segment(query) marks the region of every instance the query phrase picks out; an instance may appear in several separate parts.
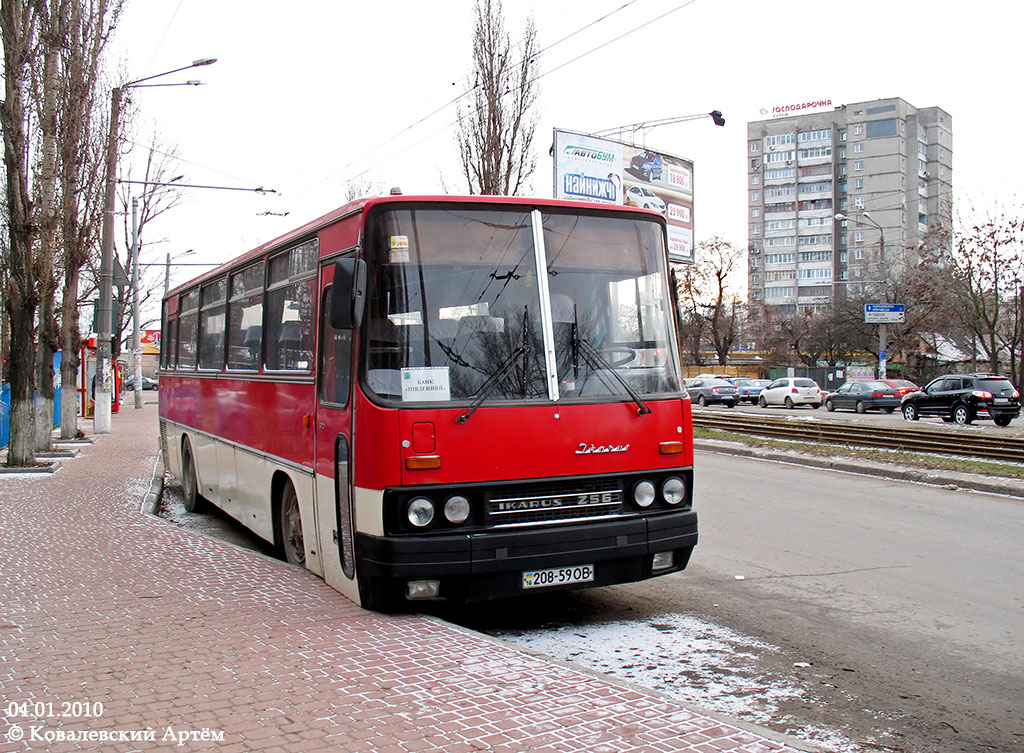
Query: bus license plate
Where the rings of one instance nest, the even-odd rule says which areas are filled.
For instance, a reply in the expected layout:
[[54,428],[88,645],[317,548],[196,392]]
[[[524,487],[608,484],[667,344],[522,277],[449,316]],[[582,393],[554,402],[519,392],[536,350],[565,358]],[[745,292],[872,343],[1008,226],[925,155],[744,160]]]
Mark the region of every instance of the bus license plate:
[[522,575],[522,588],[527,589],[590,582],[594,580],[594,570],[593,565],[580,565],[576,566],[530,571],[524,571]]

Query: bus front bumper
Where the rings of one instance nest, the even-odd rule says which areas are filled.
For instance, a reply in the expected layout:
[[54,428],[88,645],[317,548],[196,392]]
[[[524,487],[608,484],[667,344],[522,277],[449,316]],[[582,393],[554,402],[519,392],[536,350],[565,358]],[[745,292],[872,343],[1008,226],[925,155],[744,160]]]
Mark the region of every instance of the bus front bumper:
[[[697,515],[692,509],[675,512],[603,522],[514,530],[492,530],[459,535],[380,537],[358,534],[356,543],[360,585],[364,604],[397,608],[416,604],[408,599],[410,582],[438,581],[435,600],[458,603],[508,597],[528,593],[610,585],[636,581],[685,569],[697,540]],[[557,582],[532,589],[524,588],[524,573],[592,565],[592,580],[562,585]]]

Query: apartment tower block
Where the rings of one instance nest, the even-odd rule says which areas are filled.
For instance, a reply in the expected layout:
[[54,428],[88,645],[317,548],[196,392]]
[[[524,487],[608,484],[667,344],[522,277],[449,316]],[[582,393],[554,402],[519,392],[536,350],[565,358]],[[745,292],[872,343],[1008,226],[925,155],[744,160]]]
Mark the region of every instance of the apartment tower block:
[[827,310],[836,300],[870,294],[872,283],[902,266],[914,264],[924,255],[938,258],[948,253],[938,229],[950,228],[952,173],[952,123],[950,115],[937,106],[919,109],[896,97],[748,123],[748,286],[750,306],[766,317]]

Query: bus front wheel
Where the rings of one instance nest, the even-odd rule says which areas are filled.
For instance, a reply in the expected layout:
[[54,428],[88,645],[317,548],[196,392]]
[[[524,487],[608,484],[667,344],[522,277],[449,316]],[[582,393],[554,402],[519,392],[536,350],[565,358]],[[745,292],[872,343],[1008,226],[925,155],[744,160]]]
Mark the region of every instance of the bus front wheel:
[[278,510],[278,527],[281,538],[281,548],[283,557],[289,564],[305,566],[305,555],[301,516],[297,495],[290,481],[285,484]]

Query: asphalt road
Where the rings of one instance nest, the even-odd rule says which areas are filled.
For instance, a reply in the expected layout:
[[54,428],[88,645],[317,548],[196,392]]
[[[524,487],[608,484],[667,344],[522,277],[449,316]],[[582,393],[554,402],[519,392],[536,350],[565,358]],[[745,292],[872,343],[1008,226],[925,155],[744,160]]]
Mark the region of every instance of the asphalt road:
[[[758,669],[768,687],[777,679],[802,683],[802,697],[783,701],[768,724],[784,731],[825,726],[837,729],[860,750],[967,752],[1024,750],[1024,556],[1024,504],[1019,500],[698,451],[696,461],[701,538],[688,572],[632,585],[581,593],[532,608],[524,603],[467,623],[521,641],[524,634],[574,620],[576,626],[625,618],[641,625],[667,613],[693,615],[781,649],[777,652],[763,651]],[[653,655],[638,660],[662,661]]]

